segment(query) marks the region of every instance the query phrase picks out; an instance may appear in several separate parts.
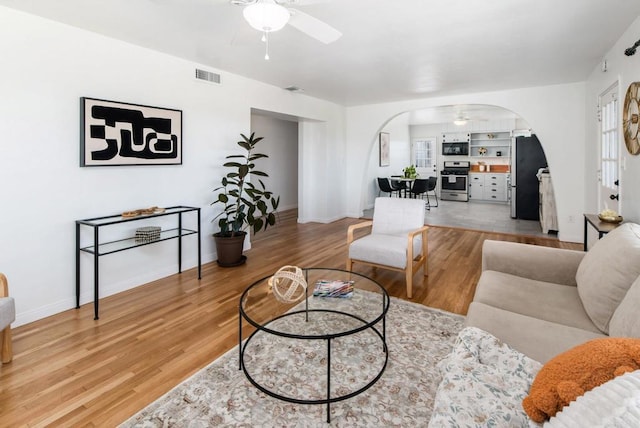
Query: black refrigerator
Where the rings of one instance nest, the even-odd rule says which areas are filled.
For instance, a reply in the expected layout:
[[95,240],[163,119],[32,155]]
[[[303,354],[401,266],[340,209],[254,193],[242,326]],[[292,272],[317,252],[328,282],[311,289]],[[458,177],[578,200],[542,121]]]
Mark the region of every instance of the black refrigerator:
[[539,220],[539,183],[537,175],[539,168],[547,168],[547,161],[542,147],[536,135],[532,134],[529,138],[521,136],[516,138],[511,151],[511,217],[526,220]]

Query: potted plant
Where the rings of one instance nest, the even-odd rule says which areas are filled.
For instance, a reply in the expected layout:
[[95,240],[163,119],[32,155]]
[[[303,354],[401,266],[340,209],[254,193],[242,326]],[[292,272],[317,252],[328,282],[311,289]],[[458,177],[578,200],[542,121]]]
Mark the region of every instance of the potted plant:
[[414,179],[418,177],[418,175],[416,169],[414,165],[411,165],[403,169],[403,171],[405,178],[409,178]]
[[[244,240],[248,229],[252,229],[254,234],[275,224],[276,220],[275,214],[281,198],[274,196],[273,192],[267,190],[263,182],[259,177],[268,177],[267,173],[256,169],[255,160],[269,157],[264,154],[254,152],[255,145],[264,138],[258,137],[253,133],[248,137],[241,133],[242,140],[236,143],[244,150],[244,154],[226,156],[227,161],[223,166],[228,169],[228,173],[222,177],[221,185],[213,190],[217,193],[217,197],[210,205],[222,205],[222,211],[216,215],[212,221],[218,220],[220,231],[214,234],[219,266],[236,266],[244,263],[246,259],[242,254]],[[250,177],[257,178],[257,183],[250,181]]]

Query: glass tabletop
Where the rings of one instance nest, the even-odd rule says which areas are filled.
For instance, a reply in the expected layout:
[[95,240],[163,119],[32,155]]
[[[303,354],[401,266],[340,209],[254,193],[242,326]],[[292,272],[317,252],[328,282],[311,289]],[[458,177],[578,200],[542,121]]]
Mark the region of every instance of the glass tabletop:
[[[313,339],[344,336],[370,327],[380,321],[387,312],[390,299],[385,289],[372,279],[356,273],[338,269],[316,268],[303,268],[301,272],[308,287],[291,289],[292,281],[285,280],[278,283],[270,282],[271,276],[260,279],[247,288],[240,299],[240,312],[242,317],[257,328],[279,336]],[[290,292],[295,301],[284,301],[275,294],[284,295]]]
[[160,217],[175,214],[199,210],[199,208],[186,206],[174,206],[176,207],[158,208],[157,212],[150,214],[142,214],[132,217],[124,217],[120,214],[79,220],[75,221],[78,223],[90,226],[100,226],[118,223],[122,223],[139,220],[147,218]]

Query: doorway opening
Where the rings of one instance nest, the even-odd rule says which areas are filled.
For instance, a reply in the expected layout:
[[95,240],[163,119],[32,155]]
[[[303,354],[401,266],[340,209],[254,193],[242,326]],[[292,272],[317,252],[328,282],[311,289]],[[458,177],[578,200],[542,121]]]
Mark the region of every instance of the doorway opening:
[[[478,175],[487,191],[475,189],[476,199],[467,202],[459,201],[446,201],[437,209],[431,209],[427,214],[427,224],[499,232],[542,236],[557,239],[557,230],[543,230],[539,218],[531,219],[512,218],[511,205],[516,198],[515,179],[511,175],[513,149],[517,137],[531,137],[533,131],[527,121],[515,113],[499,106],[483,105],[450,105],[430,108],[401,113],[384,124],[379,131],[390,134],[391,165],[382,167],[377,162],[377,150],[372,150],[367,173],[365,216],[371,213],[373,202],[378,193],[376,177],[388,177],[401,174],[405,166],[416,165],[421,178],[436,176],[439,184],[436,190],[440,198],[442,187],[442,171],[446,162],[457,161],[469,165],[469,176]],[[533,169],[532,176],[536,184],[535,197],[530,203],[536,207],[540,204],[538,186],[538,171],[547,166],[545,162]],[[453,141],[467,147],[455,154],[443,152],[443,141]],[[551,191],[550,197],[552,201],[551,205],[555,211],[555,199]],[[487,181],[489,174],[492,178]]]

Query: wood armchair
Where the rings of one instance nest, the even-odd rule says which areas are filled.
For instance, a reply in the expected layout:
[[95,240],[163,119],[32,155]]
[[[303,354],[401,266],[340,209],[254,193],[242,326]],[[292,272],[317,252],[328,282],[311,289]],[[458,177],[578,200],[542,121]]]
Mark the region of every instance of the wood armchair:
[[[424,276],[428,276],[428,251],[427,238],[428,226],[424,226],[425,212],[425,204],[423,200],[392,198],[377,198],[375,203],[373,220],[356,224],[349,227],[347,235],[348,255],[346,265],[346,270],[351,270],[354,262],[361,263],[386,269],[405,272],[405,276],[408,298],[412,298],[413,278],[418,269],[423,268]],[[355,240],[355,230],[371,226],[371,233]]]
[[15,306],[14,299],[8,295],[8,282],[6,276],[0,272],[0,356],[2,363],[8,363],[12,360],[13,356],[10,325],[15,319]]

